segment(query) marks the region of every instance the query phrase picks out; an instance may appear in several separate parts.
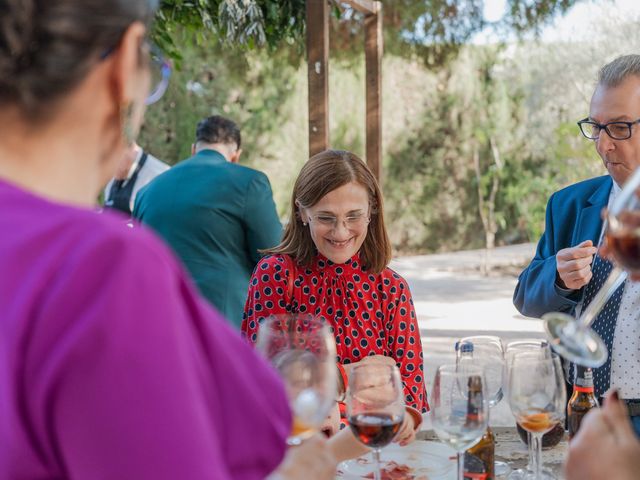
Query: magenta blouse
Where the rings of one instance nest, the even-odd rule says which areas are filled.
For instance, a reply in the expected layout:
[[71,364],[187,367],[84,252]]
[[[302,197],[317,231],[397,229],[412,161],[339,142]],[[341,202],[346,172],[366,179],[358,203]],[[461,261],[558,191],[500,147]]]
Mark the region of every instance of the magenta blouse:
[[188,480],[262,479],[281,462],[291,421],[285,392],[275,372],[198,295],[169,251],[146,230],[126,228],[121,217],[52,203],[0,180],[0,424],[0,478],[4,480],[25,479]]

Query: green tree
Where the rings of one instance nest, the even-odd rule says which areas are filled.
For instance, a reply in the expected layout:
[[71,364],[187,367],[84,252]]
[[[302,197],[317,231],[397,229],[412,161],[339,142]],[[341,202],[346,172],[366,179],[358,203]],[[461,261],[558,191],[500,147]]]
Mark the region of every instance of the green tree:
[[494,248],[497,233],[505,231],[510,205],[506,200],[505,191],[518,177],[509,173],[523,168],[524,162],[532,160],[526,156],[526,122],[521,90],[509,83],[503,72],[509,65],[500,56],[502,50],[491,47],[469,47],[463,51],[447,73],[443,73],[441,87],[437,92],[436,104],[402,149],[390,154],[388,182],[391,216],[398,225],[392,229],[396,234],[395,243],[403,250],[425,250],[479,247]]

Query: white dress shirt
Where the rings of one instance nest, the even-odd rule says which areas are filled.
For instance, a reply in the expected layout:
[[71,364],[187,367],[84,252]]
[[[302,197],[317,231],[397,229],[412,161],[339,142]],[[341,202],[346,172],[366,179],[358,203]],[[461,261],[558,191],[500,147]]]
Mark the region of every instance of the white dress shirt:
[[[627,279],[622,297],[614,334],[611,356],[611,368],[610,387],[619,389],[620,398],[631,399],[640,399],[640,282],[634,282]],[[621,191],[620,187],[614,182],[607,208],[610,208],[614,200]]]

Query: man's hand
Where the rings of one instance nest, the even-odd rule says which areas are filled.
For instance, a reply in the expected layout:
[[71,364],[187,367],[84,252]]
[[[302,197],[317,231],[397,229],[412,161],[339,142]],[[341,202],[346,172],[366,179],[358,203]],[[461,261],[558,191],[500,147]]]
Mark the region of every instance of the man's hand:
[[632,428],[626,406],[619,400],[615,392],[607,396],[601,409],[594,409],[587,414],[576,437],[571,441],[565,466],[566,480],[614,479],[619,480],[629,480],[638,478],[640,470],[640,442]]
[[591,240],[586,240],[578,245],[558,251],[556,257],[558,280],[560,287],[574,290],[578,290],[587,284],[590,280],[592,276],[591,265],[597,249]]

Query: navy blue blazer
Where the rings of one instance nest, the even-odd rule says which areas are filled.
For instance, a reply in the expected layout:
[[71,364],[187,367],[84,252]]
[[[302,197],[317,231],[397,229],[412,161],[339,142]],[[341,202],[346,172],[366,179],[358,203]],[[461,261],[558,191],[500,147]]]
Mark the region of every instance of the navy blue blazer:
[[607,206],[611,189],[613,184],[610,176],[606,175],[574,184],[555,193],[550,197],[546,211],[545,231],[538,243],[535,256],[527,268],[521,274],[513,296],[514,305],[524,316],[539,317],[548,312],[556,311],[574,314],[574,310],[582,295],[582,290],[570,292],[556,286],[556,255],[559,250],[574,246],[586,240],[592,240],[595,246],[598,241],[602,227],[601,210]]

